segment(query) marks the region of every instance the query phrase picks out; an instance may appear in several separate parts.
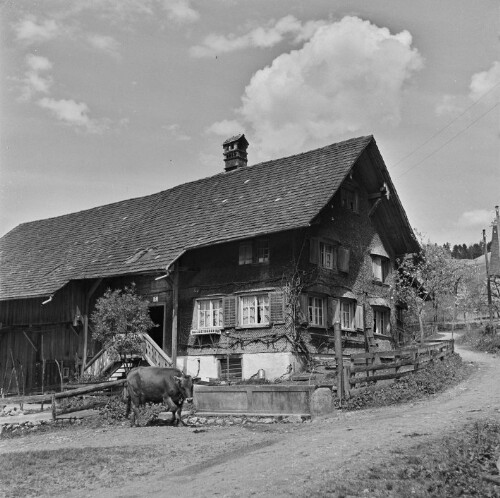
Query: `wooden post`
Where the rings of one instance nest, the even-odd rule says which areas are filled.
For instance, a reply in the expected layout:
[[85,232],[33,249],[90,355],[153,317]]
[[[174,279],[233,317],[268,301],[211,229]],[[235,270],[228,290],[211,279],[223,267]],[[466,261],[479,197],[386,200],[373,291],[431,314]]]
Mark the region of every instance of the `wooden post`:
[[43,333],[41,335],[41,348],[42,368],[42,383],[41,387],[42,391],[42,394],[44,394],[45,376],[46,361],[45,358],[44,354]]
[[334,322],[334,334],[335,352],[337,367],[337,394],[339,401],[339,406],[343,405],[342,404],[342,399],[344,388],[344,380],[343,359],[342,348],[341,331],[341,327],[340,322]]
[[84,373],[87,361],[88,345],[88,335],[89,327],[88,316],[90,312],[90,299],[101,283],[103,279],[101,278],[95,281],[89,291],[86,297],[85,306],[85,315],[83,316],[84,324],[84,336],[83,355],[82,360],[81,375],[85,374]]
[[55,421],[56,419],[56,406],[55,395],[52,395],[51,409],[52,413],[52,420]]
[[173,310],[172,308],[172,361],[174,369],[177,365],[177,340],[178,332],[177,334],[178,322],[178,291],[179,279],[178,264],[174,263],[173,267],[172,284]]
[[483,242],[484,246],[485,264],[486,269],[487,291],[488,306],[489,314],[489,328],[488,332],[492,333],[493,327],[493,321],[492,317],[493,315],[492,308],[492,304],[491,285],[490,272],[488,258],[487,244],[486,237],[486,231],[487,230],[483,229]]
[[87,360],[88,338],[88,316],[86,313],[83,318],[84,322],[84,328],[83,332],[84,336],[83,353],[82,361],[81,374],[83,377]]

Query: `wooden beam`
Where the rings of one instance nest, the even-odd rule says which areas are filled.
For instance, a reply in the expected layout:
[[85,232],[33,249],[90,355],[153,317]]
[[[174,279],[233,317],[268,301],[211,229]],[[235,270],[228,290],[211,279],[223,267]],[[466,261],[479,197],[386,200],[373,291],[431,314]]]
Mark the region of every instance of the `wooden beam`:
[[177,362],[178,322],[178,290],[179,282],[178,263],[174,263],[173,267],[172,282],[173,308],[172,306],[172,359],[173,367],[177,367]]
[[83,318],[84,320],[84,337],[82,365],[81,374],[82,375],[84,374],[85,366],[87,362],[88,337],[89,325],[88,321],[88,317],[90,310],[90,301],[91,297],[97,289],[103,280],[101,277],[94,282],[89,291],[86,297],[85,308],[85,314]]
[[36,347],[31,340],[25,331],[23,329],[23,333],[29,343],[33,348],[36,353],[38,351]]
[[6,397],[2,399],[4,403],[14,404],[21,403],[27,404],[32,403],[48,403],[52,401],[52,396],[56,399],[68,398],[73,396],[80,395],[113,387],[123,385],[126,383],[126,379],[104,382],[103,383],[93,384],[83,387],[57,393],[27,396]]

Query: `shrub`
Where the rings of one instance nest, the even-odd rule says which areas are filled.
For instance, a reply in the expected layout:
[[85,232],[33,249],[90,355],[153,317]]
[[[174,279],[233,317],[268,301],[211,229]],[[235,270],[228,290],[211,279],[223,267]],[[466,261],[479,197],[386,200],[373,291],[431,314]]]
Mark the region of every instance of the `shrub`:
[[441,392],[465,379],[471,372],[471,367],[464,365],[460,356],[455,353],[445,358],[441,361],[435,361],[426,368],[407,375],[395,380],[392,384],[380,387],[374,386],[369,387],[354,395],[348,400],[343,400],[342,409],[355,410],[370,407],[385,406],[410,401]]
[[500,335],[498,334],[494,335],[485,333],[485,330],[481,329],[475,329],[466,332],[462,335],[458,337],[456,341],[457,343],[466,345],[475,350],[492,353],[496,353],[500,351]]

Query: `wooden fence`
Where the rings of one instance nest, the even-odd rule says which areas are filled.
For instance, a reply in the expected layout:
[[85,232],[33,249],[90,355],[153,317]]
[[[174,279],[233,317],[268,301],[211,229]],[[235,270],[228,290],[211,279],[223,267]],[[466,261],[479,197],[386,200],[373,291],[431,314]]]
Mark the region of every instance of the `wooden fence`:
[[424,367],[430,362],[446,357],[454,352],[454,340],[435,340],[426,341],[425,345],[391,351],[387,351],[357,354],[352,354],[347,362],[343,362],[342,389],[338,390],[338,397],[349,397],[353,389],[359,385],[367,385],[379,381],[395,379],[414,372]]

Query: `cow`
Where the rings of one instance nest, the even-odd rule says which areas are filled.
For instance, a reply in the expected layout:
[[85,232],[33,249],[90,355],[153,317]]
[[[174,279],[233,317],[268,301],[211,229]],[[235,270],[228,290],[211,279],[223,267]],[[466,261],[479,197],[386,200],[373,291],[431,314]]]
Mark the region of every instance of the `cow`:
[[139,367],[132,370],[127,377],[127,388],[128,392],[127,401],[126,418],[129,415],[131,406],[133,411],[131,418],[131,426],[136,425],[139,414],[138,407],[148,402],[163,402],[169,409],[172,413],[172,424],[178,427],[179,421],[185,425],[181,418],[181,413],[184,400],[190,403],[193,398],[193,380],[191,376],[185,374],[177,368],[143,367]]

